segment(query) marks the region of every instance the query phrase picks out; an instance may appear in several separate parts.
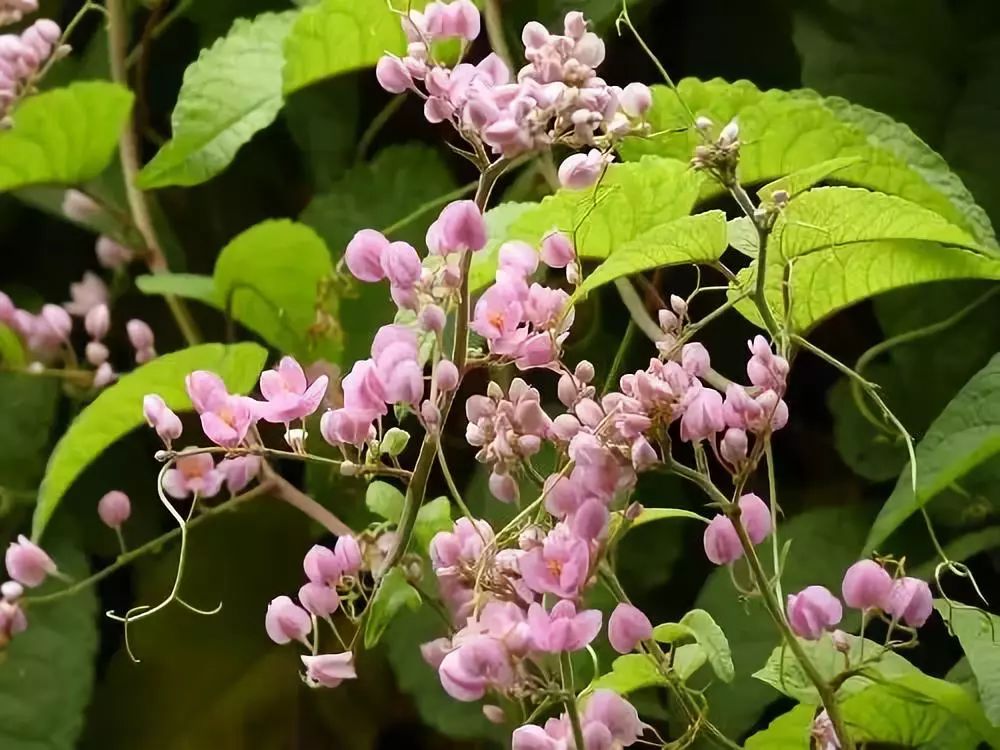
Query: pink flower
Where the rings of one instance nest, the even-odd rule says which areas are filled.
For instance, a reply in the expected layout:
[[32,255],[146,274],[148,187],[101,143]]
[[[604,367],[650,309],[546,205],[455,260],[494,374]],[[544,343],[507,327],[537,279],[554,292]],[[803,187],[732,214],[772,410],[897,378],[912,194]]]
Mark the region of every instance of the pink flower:
[[259,456],[253,455],[247,455],[224,459],[217,464],[216,469],[224,476],[227,489],[231,495],[235,495],[244,490],[258,474],[261,466],[261,460]]
[[95,342],[103,339],[108,332],[110,325],[110,313],[106,304],[101,303],[91,308],[86,312],[84,325],[87,332]]
[[107,493],[101,498],[98,504],[98,514],[103,523],[113,529],[118,529],[131,515],[131,505],[128,496],[123,492],[115,490]]
[[460,378],[460,374],[455,364],[451,360],[445,359],[441,359],[434,368],[434,381],[438,390],[445,393],[453,391],[458,385]]
[[502,687],[512,682],[514,675],[508,651],[499,640],[488,636],[475,636],[445,656],[440,665],[438,671],[442,686],[449,695],[459,701],[469,702],[481,699],[491,686]]
[[556,603],[548,614],[540,603],[532,603],[527,614],[531,645],[534,650],[551,653],[578,651],[586,647],[597,635],[601,629],[602,615],[599,610],[586,610],[578,613],[575,605],[572,601],[564,599]]
[[772,532],[771,516],[769,507],[760,497],[753,493],[749,493],[740,497],[738,504],[741,512],[740,519],[752,543],[756,545],[764,541]]
[[5,562],[7,573],[12,579],[25,586],[31,588],[41,585],[47,576],[57,572],[57,566],[46,552],[23,535],[19,535],[16,542],[10,544],[5,555]]
[[371,229],[363,229],[356,233],[345,250],[344,259],[349,271],[359,280],[369,282],[376,282],[385,278],[385,273],[382,266],[382,257],[389,245],[389,241],[380,233]]
[[619,98],[620,104],[624,113],[630,117],[637,118],[643,117],[652,105],[652,94],[649,88],[642,83],[634,82],[627,85],[622,92]]
[[551,268],[564,268],[575,260],[576,254],[571,241],[566,235],[558,231],[553,231],[543,239],[541,247],[541,260]]
[[613,648],[620,654],[626,654],[636,649],[639,643],[652,637],[653,628],[648,618],[642,611],[630,604],[623,602],[616,606],[609,619],[608,626],[608,637]]
[[549,735],[543,728],[536,725],[524,725],[514,730],[511,740],[511,750],[563,750],[567,747],[565,742],[556,739]]
[[688,405],[681,420],[681,440],[695,442],[713,437],[715,433],[723,430],[726,426],[723,414],[723,400],[721,394],[710,388],[700,388]]
[[734,467],[738,467],[747,458],[748,446],[748,439],[745,431],[738,428],[729,428],[720,442],[719,451],[722,458]]
[[762,335],[757,335],[753,340],[748,342],[748,347],[752,355],[747,364],[747,374],[752,384],[766,390],[772,390],[779,394],[784,392],[790,364],[784,358],[774,354],[768,341]]
[[894,582],[884,609],[886,613],[912,627],[917,628],[922,627],[933,611],[933,597],[928,584],[924,581],[911,577],[904,577]]
[[277,645],[283,645],[295,640],[299,641],[308,646],[307,637],[312,629],[312,623],[308,612],[297,605],[287,596],[279,596],[271,601],[268,605],[265,620],[265,627],[268,635]]
[[202,453],[179,457],[176,461],[175,467],[166,471],[163,480],[163,488],[166,493],[177,499],[183,499],[193,494],[200,498],[212,497],[219,492],[225,479],[224,475],[216,468],[211,454]]
[[592,149],[586,154],[580,153],[572,154],[563,161],[558,170],[558,179],[562,187],[573,190],[585,189],[595,184],[609,161],[614,158],[610,154],[606,156],[596,149]]
[[703,543],[706,555],[711,562],[717,565],[729,564],[743,556],[743,549],[737,532],[730,520],[725,515],[716,515],[710,522],[704,533]]
[[101,235],[96,242],[95,251],[98,261],[102,267],[113,270],[121,267],[131,262],[134,255],[132,250],[124,246],[107,236]]
[[393,55],[386,54],[379,59],[376,65],[376,77],[382,88],[391,93],[399,94],[413,87],[413,78],[401,59]]
[[[256,402],[246,397],[229,394],[222,380],[216,374],[205,371],[195,371],[186,377],[186,388],[193,405],[200,415],[201,423],[205,435],[216,444],[223,447],[232,448],[243,442],[249,429],[258,419],[255,408]],[[322,393],[326,391],[324,386],[318,398],[322,398]]]
[[428,248],[433,253],[443,255],[455,252],[478,251],[486,245],[487,237],[486,228],[482,213],[473,201],[469,200],[454,201],[446,206],[428,231]]
[[889,573],[880,565],[872,560],[862,560],[849,567],[844,576],[842,584],[842,593],[845,603],[850,607],[863,610],[872,609],[885,609],[890,600],[890,595],[893,589],[893,580]]
[[709,370],[711,366],[710,361],[710,356],[706,348],[700,343],[695,342],[686,344],[682,347],[681,360],[682,366],[690,375],[699,377],[705,375]]
[[840,601],[823,586],[814,585],[807,587],[797,594],[788,596],[786,609],[789,626],[796,635],[807,640],[818,640],[824,631],[833,629],[841,621],[843,613]]
[[69,284],[72,301],[64,303],[63,308],[72,315],[80,317],[86,316],[90,310],[100,305],[106,305],[108,298],[108,288],[101,278],[92,272],[88,271],[84,275],[81,281]]
[[339,595],[334,587],[310,581],[302,586],[299,591],[299,600],[303,608],[317,617],[327,617],[338,609],[340,602]]
[[303,569],[309,581],[322,585],[335,586],[339,583],[344,571],[342,563],[338,558],[334,551],[322,545],[313,545],[303,558]]
[[338,538],[335,545],[334,554],[343,575],[356,575],[360,570],[362,566],[362,557],[360,547],[355,537],[349,535],[345,535]]
[[430,4],[425,11],[427,33],[435,38],[460,38],[471,42],[480,34],[480,17],[478,9],[470,0],[456,0],[450,3],[435,2]]
[[168,407],[160,396],[156,394],[147,394],[143,399],[143,415],[148,425],[153,428],[169,450],[172,441],[180,437],[182,433],[182,424],[177,415]]
[[294,358],[287,356],[282,358],[275,369],[264,371],[260,377],[260,389],[266,403],[257,405],[257,414],[266,421],[274,423],[287,423],[304,418],[315,412],[326,393],[329,381],[326,375],[320,375],[310,386],[301,366]]
[[485,546],[493,537],[492,527],[485,520],[478,520],[474,523],[465,517],[456,520],[452,532],[444,531],[438,532],[431,540],[429,552],[434,569],[454,566],[462,562],[476,562],[483,553]]
[[624,747],[633,745],[643,733],[643,726],[634,707],[617,693],[606,689],[600,689],[590,694],[582,711],[581,721],[585,725],[597,723],[606,727],[613,741]]
[[563,598],[573,599],[581,592],[588,575],[590,562],[588,543],[574,534],[566,523],[559,523],[550,531],[542,545],[526,552],[520,562],[521,575],[526,585],[534,591],[541,594],[550,593]]
[[372,423],[376,415],[371,412],[343,408],[325,412],[321,419],[320,430],[324,439],[332,445],[347,444],[362,448],[367,441],[375,438],[375,431]]
[[391,242],[381,255],[381,266],[392,286],[408,289],[414,287],[420,278],[422,269],[421,262],[416,250],[409,244],[405,242]]
[[825,709],[817,714],[812,723],[810,730],[810,736],[815,742],[814,747],[818,750],[840,750],[842,746],[833,723]]
[[502,270],[508,271],[521,278],[532,275],[536,270],[539,260],[539,255],[531,246],[524,242],[518,241],[510,241],[502,244],[498,252],[498,267]]
[[17,635],[25,631],[27,627],[27,619],[21,606],[15,602],[4,600],[0,602],[0,643],[5,643]]
[[152,330],[147,323],[139,319],[131,319],[126,324],[126,331],[130,342],[135,350],[140,351],[152,349],[154,345],[154,335]]
[[304,655],[300,657],[306,669],[306,680],[310,687],[323,687],[334,688],[340,685],[345,679],[353,679],[357,677],[353,660],[353,653],[346,652],[336,654]]

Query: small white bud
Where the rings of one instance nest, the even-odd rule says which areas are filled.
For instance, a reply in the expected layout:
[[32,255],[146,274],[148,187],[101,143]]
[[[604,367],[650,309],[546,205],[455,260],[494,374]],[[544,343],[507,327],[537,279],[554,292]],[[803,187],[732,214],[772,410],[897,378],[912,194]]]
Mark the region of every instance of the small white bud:
[[344,476],[353,476],[357,474],[359,468],[357,464],[349,460],[343,460],[340,465],[340,473]]

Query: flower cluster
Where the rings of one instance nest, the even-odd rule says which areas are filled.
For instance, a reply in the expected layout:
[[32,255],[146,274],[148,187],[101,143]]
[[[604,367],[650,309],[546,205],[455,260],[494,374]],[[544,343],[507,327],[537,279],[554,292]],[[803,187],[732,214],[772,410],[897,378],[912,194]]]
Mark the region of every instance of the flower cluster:
[[[863,611],[868,616],[883,614],[893,627],[900,623],[912,628],[922,627],[933,611],[933,598],[929,585],[920,579],[901,575],[894,578],[878,561],[862,560],[849,567],[842,581],[842,600],[850,607]],[[843,610],[840,600],[823,586],[812,585],[797,594],[788,596],[786,609],[789,624],[795,634],[804,639],[816,640],[826,631],[834,629],[842,620]]]
[[[634,707],[615,692],[608,690],[596,690],[586,699],[580,719],[585,750],[604,748],[629,747],[636,743],[644,732],[644,727]],[[556,718],[549,719],[544,726],[526,725],[515,730],[512,737],[512,750],[561,750],[575,747],[569,718],[564,714]]]
[[[62,33],[58,24],[49,19],[39,19],[19,34],[0,34],[0,117],[7,128],[12,125],[9,113],[13,104],[24,94],[30,92],[44,65],[54,56],[65,54],[58,44]],[[35,3],[25,1],[12,3],[8,0],[0,10],[0,26],[20,19],[22,13],[36,10]]]
[[268,636],[280,646],[297,640],[311,650],[311,654],[300,656],[306,671],[303,679],[310,687],[337,687],[343,680],[356,678],[352,651],[319,655],[319,635],[316,619],[324,619],[336,634],[338,629],[330,617],[341,608],[342,597],[347,606],[348,619],[357,620],[352,604],[360,591],[359,575],[365,568],[360,546],[353,536],[341,536],[332,550],[322,545],[314,545],[304,557],[303,568],[308,580],[298,591],[299,605],[286,595],[278,596],[269,603],[265,617],[265,628]]
[[58,568],[50,556],[40,547],[20,534],[16,541],[10,544],[5,555],[5,565],[7,574],[11,579],[0,585],[0,649],[6,646],[13,637],[27,630],[28,620],[20,601],[25,589],[38,587],[50,576],[58,573]]
[[565,187],[582,188],[593,184],[611,158],[612,148],[622,137],[647,130],[643,117],[653,102],[648,87],[634,82],[623,88],[609,85],[595,73],[606,55],[603,41],[588,29],[583,14],[576,11],[566,14],[563,34],[551,34],[540,22],[529,22],[522,31],[526,64],[514,75],[494,52],[475,65],[461,61],[452,68],[434,59],[434,41],[456,37],[469,42],[480,34],[479,12],[469,0],[456,0],[450,3],[432,2],[423,13],[411,11],[401,19],[409,44],[404,58],[387,54],[380,59],[375,72],[382,87],[393,93],[412,90],[424,99],[424,113],[429,122],[449,122],[473,146],[508,158],[561,143],[574,148],[592,147],[588,154],[574,154],[565,160],[558,173]]

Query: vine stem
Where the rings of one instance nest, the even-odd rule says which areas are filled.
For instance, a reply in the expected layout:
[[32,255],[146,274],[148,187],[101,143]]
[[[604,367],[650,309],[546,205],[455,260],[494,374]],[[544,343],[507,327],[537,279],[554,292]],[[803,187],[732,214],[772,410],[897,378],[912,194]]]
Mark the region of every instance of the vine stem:
[[[123,128],[119,143],[119,150],[127,200],[134,223],[147,249],[145,256],[150,271],[155,274],[167,273],[169,269],[156,235],[148,203],[144,194],[135,184],[139,169],[138,145],[134,125],[131,121]],[[124,0],[107,0],[106,9],[108,29],[109,60],[113,81],[128,88],[128,81],[126,61],[127,49],[127,17],[124,7]],[[188,346],[196,344],[202,339],[184,301],[174,295],[166,295],[165,300]]]
[[[423,504],[430,473],[436,459],[441,428],[445,425],[449,412],[461,383],[442,397],[440,405],[440,418],[436,427],[427,430],[409,481],[401,515],[397,528],[397,540],[387,555],[378,574],[380,580],[402,557],[409,543],[419,509]],[[451,360],[460,372],[460,379],[464,376],[467,362],[470,316],[469,270],[473,253],[466,251],[461,260],[461,287],[455,326],[455,334],[451,352]],[[485,212],[485,208],[496,182],[508,167],[510,162],[501,158],[485,167],[481,173],[474,201],[481,212]]]
[[564,703],[571,725],[576,748],[585,748],[583,732],[576,699],[575,688],[572,677],[572,665],[569,652],[562,652],[559,663],[560,673],[563,689],[569,694]]
[[[190,448],[179,451],[161,451],[157,453],[158,460],[167,460],[200,454],[223,454],[227,456],[245,456],[249,455],[316,463],[327,465],[340,469],[344,462],[339,460],[313,454],[279,450],[256,445],[245,447],[227,448],[216,446]],[[358,466],[354,475],[359,476],[374,475],[389,476],[405,480],[410,478],[411,472],[404,469],[387,466],[379,465],[377,466]]]
[[[751,576],[764,604],[766,610],[786,644],[815,688],[840,740],[843,750],[854,750],[855,745],[851,739],[833,688],[823,678],[804,650],[788,623],[757,555],[755,547],[748,537],[745,529],[738,519],[733,524],[741,543]],[[672,462],[669,468],[680,476],[696,484],[716,502],[720,502],[728,515],[736,506],[717,489],[709,478],[685,466]]]
[[[68,596],[74,595],[98,583],[120,569],[146,555],[157,551],[164,545],[180,535],[181,531],[180,527],[175,527],[169,531],[124,554],[119,555],[113,563],[88,577],[56,592],[39,596],[29,596],[22,599],[25,603],[35,606],[48,604]],[[243,503],[266,494],[272,490],[271,484],[266,480],[253,489],[236,496],[221,504],[207,509],[187,523],[189,531],[209,519],[227,512],[236,511]]]
[[353,534],[353,530],[330,511],[275,472],[268,463],[263,463],[262,472],[266,480],[270,483],[274,496],[298,510],[336,536],[347,536]]

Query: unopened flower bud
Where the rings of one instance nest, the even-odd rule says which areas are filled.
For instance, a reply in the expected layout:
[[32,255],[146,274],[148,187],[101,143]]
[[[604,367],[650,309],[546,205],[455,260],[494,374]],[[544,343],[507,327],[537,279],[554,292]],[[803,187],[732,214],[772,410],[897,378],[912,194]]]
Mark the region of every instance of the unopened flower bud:
[[665,332],[671,332],[676,331],[680,324],[679,320],[673,312],[662,308],[658,313],[658,319],[659,327]]
[[327,617],[339,608],[340,599],[336,589],[323,583],[309,581],[300,588],[298,597],[302,607],[310,613],[319,617]]
[[426,330],[436,333],[441,333],[445,327],[446,317],[444,310],[439,305],[431,304],[424,307],[419,316],[421,326]]
[[630,604],[622,602],[613,611],[608,622],[608,638],[613,648],[620,654],[627,654],[634,650],[642,640],[646,640],[652,637],[653,628],[648,618],[642,611]]
[[672,294],[669,301],[672,309],[680,319],[682,318],[687,314],[688,306],[687,302],[681,297],[675,294]]
[[595,370],[593,364],[587,360],[581,360],[574,369],[574,375],[577,380],[585,384],[589,384],[593,379],[595,375]]
[[487,396],[496,401],[502,400],[504,397],[504,393],[502,387],[494,381],[489,381],[487,388]]
[[519,488],[517,482],[508,474],[501,474],[494,472],[489,477],[488,484],[491,494],[499,500],[503,502],[510,503],[515,502],[519,496]]
[[718,141],[720,146],[724,148],[734,145],[738,141],[739,135],[739,128],[736,119],[732,119],[721,131]]
[[102,303],[93,307],[86,313],[84,323],[87,332],[93,340],[98,341],[105,337],[110,327],[110,313],[107,305]]
[[93,383],[93,387],[99,389],[107,386],[114,382],[117,378],[117,374],[107,361],[98,366],[94,374]]
[[265,625],[266,631],[271,640],[280,645],[286,644],[294,640],[301,641],[304,645],[309,646],[307,638],[312,629],[312,622],[308,612],[294,603],[288,596],[279,596],[271,601],[268,606],[265,618]]
[[439,408],[430,400],[425,400],[421,405],[421,416],[426,425],[433,427],[437,427],[440,423],[441,415]]
[[6,551],[5,562],[8,575],[17,582],[32,589],[42,584],[47,576],[57,571],[57,566],[45,551],[24,536],[19,534],[16,542],[12,542]]
[[114,490],[105,494],[98,503],[98,514],[102,522],[110,528],[117,529],[131,516],[131,504],[129,498],[124,492]]
[[354,476],[357,472],[359,468],[358,465],[351,461],[345,459],[340,464],[340,474],[344,476]]
[[716,515],[710,522],[705,531],[703,542],[706,555],[710,561],[717,565],[729,564],[742,557],[743,551],[737,531],[730,520],[725,515]]
[[126,324],[126,331],[130,342],[135,350],[140,351],[149,349],[154,346],[154,335],[152,330],[147,323],[139,319],[131,319]]
[[835,629],[831,634],[831,639],[836,649],[842,653],[848,653],[850,650],[850,642],[846,633],[839,629]]
[[796,635],[807,640],[818,640],[825,630],[832,630],[842,619],[842,606],[839,600],[823,586],[814,585],[805,588],[798,594],[788,596],[786,609],[789,626]]
[[624,511],[623,516],[627,521],[633,521],[637,520],[644,510],[644,506],[638,502],[633,502],[628,505]]
[[760,497],[753,493],[749,493],[740,497],[738,504],[740,511],[740,520],[753,544],[759,544],[767,538],[772,530],[771,515],[769,507]]
[[121,267],[129,263],[132,259],[134,254],[132,250],[122,245],[109,237],[101,235],[96,242],[95,251],[98,261],[102,267],[113,270]]
[[482,708],[483,714],[487,720],[494,724],[501,725],[505,724],[506,718],[504,711],[500,706],[489,704],[485,704]]
[[157,434],[169,448],[172,440],[179,438],[182,433],[182,425],[178,416],[170,409],[158,394],[147,394],[143,399],[143,415],[148,425],[156,430]]
[[447,393],[453,391],[459,384],[460,374],[456,365],[451,360],[445,359],[441,359],[434,368],[434,381],[437,388],[441,391]]
[[566,266],[566,278],[568,283],[574,286],[576,286],[580,284],[582,280],[582,274],[580,266],[577,261],[573,261]]
[[552,268],[563,268],[575,260],[576,255],[571,241],[566,235],[558,231],[553,231],[544,238],[541,245],[541,260],[548,266]]
[[714,128],[714,124],[712,120],[705,116],[698,116],[695,121],[695,127],[704,133],[708,133]]
[[652,91],[642,83],[634,82],[627,85],[620,96],[620,104],[621,108],[629,117],[636,118],[643,117],[652,105]]
[[88,362],[96,368],[107,362],[109,355],[109,350],[104,344],[97,341],[90,341],[85,348],[85,356]]
[[0,585],[0,595],[5,601],[13,603],[19,599],[24,594],[24,587],[19,583],[17,581],[9,580]]
[[90,197],[78,190],[74,189],[69,189],[64,193],[62,205],[62,211],[65,216],[71,220],[83,223],[93,219],[101,213],[101,207]]
[[736,468],[747,458],[748,444],[748,439],[745,431],[737,428],[730,428],[726,432],[720,444],[720,453],[723,459]]
[[784,190],[778,190],[773,192],[771,196],[773,203],[779,207],[783,207],[787,205],[790,199],[788,191]]

